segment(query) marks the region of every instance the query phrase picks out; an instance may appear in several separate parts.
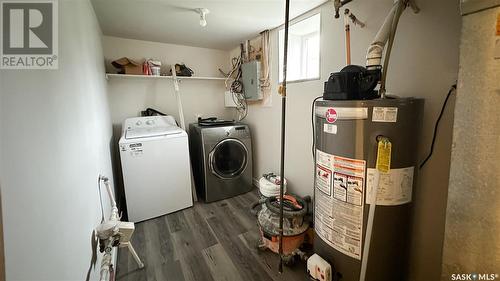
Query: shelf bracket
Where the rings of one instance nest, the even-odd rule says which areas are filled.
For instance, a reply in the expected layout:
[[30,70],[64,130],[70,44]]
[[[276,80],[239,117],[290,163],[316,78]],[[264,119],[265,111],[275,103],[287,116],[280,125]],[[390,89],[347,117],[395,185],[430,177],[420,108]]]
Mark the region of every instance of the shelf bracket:
[[175,65],[172,65],[171,67],[173,83],[174,87],[174,91],[177,102],[178,112],[180,121],[181,129],[186,130],[184,115],[183,110],[182,102],[180,94],[180,86],[179,88],[180,79],[178,79],[176,74]]

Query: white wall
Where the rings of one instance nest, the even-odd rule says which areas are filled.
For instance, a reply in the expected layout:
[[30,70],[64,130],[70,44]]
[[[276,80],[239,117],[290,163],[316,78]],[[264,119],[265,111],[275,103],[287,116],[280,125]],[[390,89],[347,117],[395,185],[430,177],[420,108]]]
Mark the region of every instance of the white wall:
[[[1,70],[0,75],[0,117],[1,147],[0,166],[7,280],[85,280],[89,269],[94,250],[91,241],[93,229],[99,224],[101,216],[97,181],[98,173],[112,177],[110,157],[111,128],[105,82],[100,30],[91,5],[88,0],[59,0],[59,70]],[[97,280],[100,261],[97,261],[97,270],[91,270],[90,279]],[[108,205],[104,191],[104,205]]]
[[[228,51],[193,47],[104,36],[103,40],[104,54],[107,64],[108,72],[115,72],[110,62],[121,57],[127,57],[142,62],[146,58],[152,58],[162,61],[162,73],[166,73],[170,68],[170,64],[184,63],[194,71],[196,76],[202,76],[221,77],[218,67],[227,72],[229,68]],[[108,81],[108,95],[110,100],[112,123],[119,126],[127,117],[140,116],[140,111],[150,106],[173,116],[179,121],[172,80],[131,79],[113,78]],[[180,87],[186,124],[196,120],[196,115],[200,114],[206,117],[213,116],[224,118],[233,118],[234,110],[224,108],[224,81],[216,80],[182,80]]]
[[443,271],[440,280],[450,280],[453,273],[484,273],[497,274],[500,267],[500,213],[498,209],[500,201],[500,161],[500,133],[499,128],[500,114],[497,107],[500,102],[500,59],[495,59],[495,46],[499,47],[498,36],[495,36],[496,19],[500,12],[500,6],[464,16],[460,47],[460,67],[455,114],[453,138],[452,161],[450,172],[449,191],[446,222],[446,231],[443,255]]
[[[416,15],[409,10],[403,14],[398,29],[390,62],[387,88],[389,92],[403,97],[412,96],[425,98],[425,113],[420,158],[423,159],[429,148],[434,124],[449,87],[456,81],[458,68],[458,48],[460,25],[459,2],[454,0],[433,1],[429,0],[417,1],[421,9],[420,14]],[[324,83],[331,72],[338,71],[345,65],[343,19],[334,19],[334,5],[330,2],[308,13],[303,18],[321,11],[321,79],[313,81],[288,84],[287,109],[287,134],[285,175],[289,181],[290,191],[302,195],[311,194],[313,190],[313,165],[311,151],[312,138],[311,121],[311,103],[314,98],[322,95]],[[454,98],[452,98],[441,122],[434,154],[421,172],[415,198],[415,212],[411,270],[412,280],[436,280],[440,277],[441,259],[449,169]],[[269,171],[279,172],[281,100],[276,91],[278,72],[278,33],[276,29],[271,33],[272,63],[271,78],[273,87],[272,106],[251,105],[246,121],[253,131],[254,142],[255,178]],[[348,5],[355,15],[368,25],[362,29],[356,26],[351,28],[351,38],[352,64],[364,65],[366,50],[392,5],[393,0],[381,0],[377,1],[354,1]],[[234,49],[231,56],[239,53]]]

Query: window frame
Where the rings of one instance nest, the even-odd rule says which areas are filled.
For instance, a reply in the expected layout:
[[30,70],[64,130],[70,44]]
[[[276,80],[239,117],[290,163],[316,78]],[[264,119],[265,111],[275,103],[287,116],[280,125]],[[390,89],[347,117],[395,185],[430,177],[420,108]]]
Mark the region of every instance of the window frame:
[[[317,33],[319,37],[318,63],[318,77],[304,78],[292,80],[287,79],[287,84],[321,80],[321,35],[322,25],[321,16],[321,12],[317,12],[301,19],[290,23],[289,29],[294,25],[303,21],[311,18],[315,16],[319,16],[319,30],[316,32],[312,32],[304,35],[301,39],[301,64],[302,66],[303,57],[302,59],[303,54],[302,49],[303,51],[304,42],[303,38],[306,37],[310,38]],[[278,29],[277,36],[278,42],[277,46],[278,50],[278,84],[283,82],[280,77],[282,74],[282,69],[283,65],[280,62],[281,55],[282,51],[280,47],[280,32],[284,30],[284,25]]]

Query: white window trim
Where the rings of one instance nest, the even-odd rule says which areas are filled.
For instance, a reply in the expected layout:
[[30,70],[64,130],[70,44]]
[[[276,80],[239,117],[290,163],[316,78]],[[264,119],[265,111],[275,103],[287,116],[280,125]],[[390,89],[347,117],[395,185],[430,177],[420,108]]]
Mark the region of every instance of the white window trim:
[[[305,57],[304,56],[304,50],[308,50],[306,51],[309,52],[309,49],[307,47],[307,40],[315,36],[319,36],[319,41],[321,41],[321,38],[320,31],[317,31],[301,36],[301,49],[301,66],[306,67],[305,71],[307,74],[307,67],[308,65]],[[319,54],[321,50],[321,46],[319,44],[318,57],[318,77],[314,77],[303,79],[304,80],[318,80],[320,75],[320,71],[321,67],[320,62],[320,58]],[[301,73],[301,76],[304,76],[304,73]]]
[[[287,84],[299,83],[304,82],[320,80],[321,78],[321,38],[322,24],[321,19],[322,17],[321,12],[317,12],[301,19],[296,21],[292,20],[289,26],[290,27],[296,24],[313,17],[319,14],[319,29],[317,32],[313,32],[309,34],[305,35],[306,36],[312,35],[318,33],[319,35],[319,50],[318,76],[309,78],[291,80],[287,79]],[[283,82],[280,77],[282,74],[282,65],[280,62],[281,53],[280,42],[280,31],[284,30],[284,24],[278,30],[277,35],[276,33],[277,38],[278,52],[278,84]],[[301,57],[303,54],[301,51]]]

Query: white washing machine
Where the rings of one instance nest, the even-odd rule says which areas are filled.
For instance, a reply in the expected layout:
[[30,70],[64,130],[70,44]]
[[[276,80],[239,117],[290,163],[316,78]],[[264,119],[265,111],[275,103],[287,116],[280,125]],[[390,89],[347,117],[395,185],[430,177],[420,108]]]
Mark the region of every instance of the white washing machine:
[[152,116],[126,119],[123,125],[122,135],[119,142],[120,153],[126,202],[129,221],[136,222],[142,221],[177,211],[193,205],[192,196],[188,141],[187,133],[177,126],[174,119],[170,116]]

